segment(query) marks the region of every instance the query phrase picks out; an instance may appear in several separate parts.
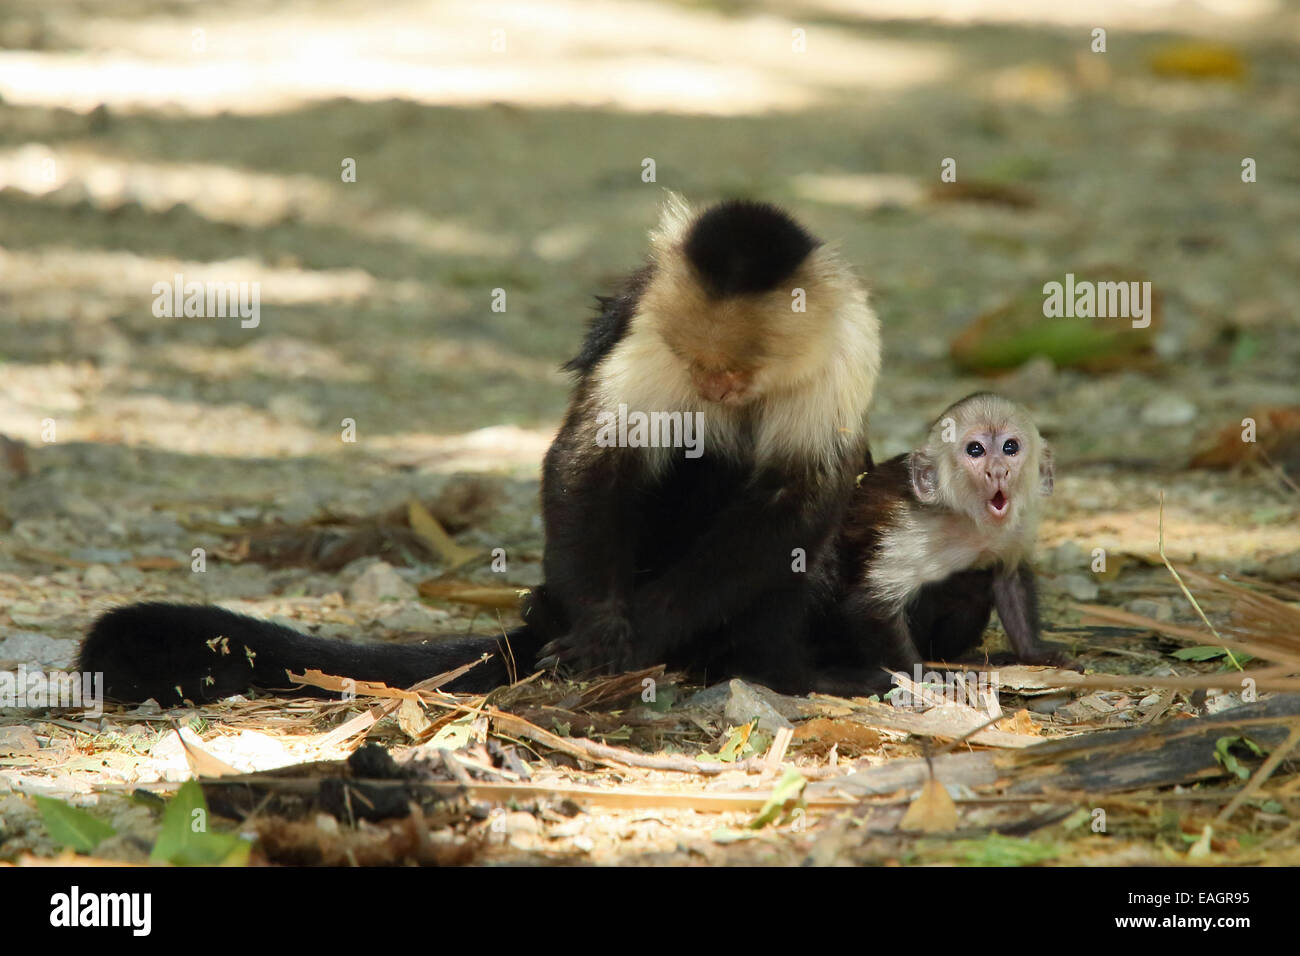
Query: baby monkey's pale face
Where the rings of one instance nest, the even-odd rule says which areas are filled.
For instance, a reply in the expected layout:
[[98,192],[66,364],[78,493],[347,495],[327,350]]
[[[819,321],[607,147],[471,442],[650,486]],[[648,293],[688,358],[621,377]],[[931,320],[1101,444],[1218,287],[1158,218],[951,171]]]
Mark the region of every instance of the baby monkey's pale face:
[[1026,412],[1014,403],[991,394],[977,393],[950,407],[933,426],[926,445],[909,455],[909,467],[913,493],[921,504],[939,504],[954,513],[964,515],[987,528],[1010,531],[1035,515],[1039,496],[1051,494],[1053,479],[1052,455]]
[[1032,440],[1013,427],[981,424],[967,431],[955,448],[959,472],[964,474],[975,500],[982,501],[983,516],[997,523],[1005,521],[1012,513],[1022,495],[1036,493],[1036,484],[1027,488],[1022,474],[1025,461],[1033,450]]

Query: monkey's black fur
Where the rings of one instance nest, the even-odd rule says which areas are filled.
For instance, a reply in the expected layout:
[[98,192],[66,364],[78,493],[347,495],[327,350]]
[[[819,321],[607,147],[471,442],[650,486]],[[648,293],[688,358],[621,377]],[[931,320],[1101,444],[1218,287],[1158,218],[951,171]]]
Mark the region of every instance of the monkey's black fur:
[[641,295],[654,272],[652,267],[646,266],[636,271],[625,279],[621,288],[612,296],[595,296],[599,310],[590,323],[579,354],[563,365],[564,370],[585,375],[591,372],[600,360],[624,337]]
[[[545,584],[531,591],[522,608],[524,624],[504,637],[452,637],[418,645],[360,644],[323,639],[212,607],[144,603],[109,611],[92,626],[80,653],[81,669],[104,672],[108,697],[128,701],[212,700],[252,688],[281,689],[291,686],[285,672],[318,671],[405,687],[491,652],[495,656],[447,686],[450,690],[483,691],[507,682],[512,673],[530,674],[543,654],[577,670],[613,670],[664,663],[710,680],[742,675],[792,693],[818,686],[813,635],[835,592],[834,538],[860,459],[846,452],[843,462],[763,465],[745,454],[672,455],[661,469],[650,468],[642,448],[594,448],[590,425],[598,409],[593,396],[598,367],[627,332],[654,271],[653,264],[632,275],[618,294],[604,301],[578,355],[566,366],[578,376],[566,419],[545,458],[542,482]],[[818,244],[783,212],[755,203],[731,201],[702,214],[684,238],[684,254],[712,296],[743,295],[778,286]],[[792,553],[806,554],[807,570],[792,570]]]
[[860,478],[841,529],[838,545],[840,596],[827,630],[836,637],[830,646],[838,658],[830,664],[842,667],[846,659],[874,674],[866,687],[871,690],[883,690],[889,679],[880,675],[880,667],[909,670],[918,661],[957,661],[980,645],[995,608],[1013,650],[1012,658],[1023,663],[1072,666],[1062,649],[1040,640],[1036,578],[1031,566],[978,568],[959,571],[922,587],[906,608],[907,633],[902,633],[892,619],[878,607],[864,580],[867,569],[882,547],[885,533],[899,519],[904,508],[922,507],[912,493],[906,453],[870,468]]
[[[285,671],[301,674],[308,667],[330,674],[406,687],[490,653],[494,656],[445,686],[448,691],[482,691],[509,682],[510,651],[524,660],[522,674],[528,673],[538,644],[521,628],[504,637],[451,637],[420,644],[354,643],[308,636],[280,625],[238,614],[218,607],[144,602],[105,612],[92,626],[80,650],[79,669],[105,674],[105,695],[114,700],[143,701],[151,697],[167,705],[181,700],[208,701],[244,692],[251,687],[282,691],[294,687]],[[308,696],[318,693],[306,687],[298,692]]]
[[693,227],[685,242],[685,253],[705,287],[717,297],[758,293],[776,288],[793,273],[819,243],[788,215],[770,205],[742,200],[734,200],[719,204],[703,214]]

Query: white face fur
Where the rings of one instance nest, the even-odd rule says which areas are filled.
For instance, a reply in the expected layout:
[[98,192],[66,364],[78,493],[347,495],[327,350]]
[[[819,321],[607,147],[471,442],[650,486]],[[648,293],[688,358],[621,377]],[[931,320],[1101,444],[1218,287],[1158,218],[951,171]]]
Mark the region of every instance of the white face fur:
[[1017,404],[993,395],[979,394],[958,403],[944,413],[934,427],[924,448],[911,456],[910,467],[914,493],[922,503],[939,504],[990,529],[1011,529],[1036,515],[1039,498],[1052,492],[1053,474],[1052,455],[1027,414]]
[[[706,440],[710,449],[756,456],[759,460],[797,458],[830,464],[846,454],[857,454],[880,365],[879,326],[864,289],[832,249],[822,246],[815,249],[787,283],[804,291],[805,311],[793,311],[791,291],[786,289],[721,303],[709,298],[691,275],[680,246],[694,215],[680,199],[673,196],[652,239],[656,271],[623,338],[596,371],[597,405],[614,410],[620,402],[641,411],[703,410],[707,416]],[[751,452],[739,426],[742,412],[757,410],[758,423]]]

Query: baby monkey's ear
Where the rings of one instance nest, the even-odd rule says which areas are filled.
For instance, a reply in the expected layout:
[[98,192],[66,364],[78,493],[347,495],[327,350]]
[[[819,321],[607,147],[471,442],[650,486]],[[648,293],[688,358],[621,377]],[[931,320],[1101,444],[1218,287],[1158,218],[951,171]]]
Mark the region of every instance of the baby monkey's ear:
[[1044,444],[1040,453],[1039,467],[1040,493],[1044,496],[1050,496],[1054,489],[1054,463],[1052,449]]
[[918,501],[928,504],[936,501],[938,497],[938,479],[936,465],[932,458],[924,451],[918,450],[912,452],[908,457],[908,465],[910,481],[913,492]]

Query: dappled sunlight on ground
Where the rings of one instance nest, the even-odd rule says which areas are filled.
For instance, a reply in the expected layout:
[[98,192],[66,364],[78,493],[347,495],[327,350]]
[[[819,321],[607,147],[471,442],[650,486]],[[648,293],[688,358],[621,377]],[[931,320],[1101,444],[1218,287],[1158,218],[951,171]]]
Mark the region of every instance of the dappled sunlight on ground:
[[274,111],[309,101],[339,97],[367,100],[401,97],[425,104],[482,105],[504,100],[521,106],[585,105],[631,110],[729,115],[810,106],[826,95],[849,90],[896,90],[951,74],[952,56],[944,48],[820,29],[811,55],[792,48],[794,30],[807,27],[773,13],[724,14],[716,10],[640,2],[568,0],[499,3],[386,3],[381,10],[349,1],[314,5],[310,13],[215,10],[182,20],[154,16],[107,20],[91,17],[57,21],[57,35],[78,52],[0,52],[0,93],[11,103],[89,109],[103,103],[114,109],[176,109],[197,113]]
[[[881,319],[885,356],[868,427],[876,461],[915,447],[933,416],[963,394],[991,388],[1026,405],[1056,455],[1056,489],[1045,505],[1037,557],[1045,630],[1120,691],[1089,694],[1011,695],[1022,740],[1196,717],[1190,694],[1133,692],[1129,679],[1212,672],[1219,662],[1177,659],[1159,627],[1083,627],[1081,603],[1171,625],[1198,641],[1204,627],[1157,556],[1162,497],[1166,554],[1184,570],[1252,577],[1252,586],[1290,600],[1300,579],[1300,494],[1266,461],[1217,470],[1192,466],[1196,453],[1252,415],[1297,405],[1300,279],[1299,7],[1276,0],[715,0],[705,3],[639,0],[396,1],[10,0],[0,11],[0,665],[68,666],[92,616],[110,605],[158,598],[213,603],[283,619],[326,637],[402,640],[510,628],[519,590],[542,581],[538,468],[567,405],[569,360],[600,295],[641,262],[666,189],[699,203],[739,196],[785,205],[862,276]],[[1044,281],[1123,269],[1149,281],[1159,307],[1138,354],[1095,365],[1040,355],[998,375],[961,371],[950,350],[970,330],[1019,308],[1035,332]],[[653,849],[678,862],[761,860],[764,843],[790,862],[913,860],[921,842],[891,834],[907,800],[890,797],[806,852],[792,826],[717,838],[718,814],[636,816],[623,830],[587,816],[512,835],[517,860],[539,861],[561,832],[587,838],[578,860],[602,862]],[[115,716],[149,731],[121,739],[59,719],[0,748],[0,848],[21,845],[8,780],[69,791],[187,772],[151,715]],[[954,735],[824,697],[814,712],[871,743],[852,755],[831,744],[798,759],[832,777],[858,758],[879,768],[923,754]],[[314,707],[273,701],[209,707],[203,737],[220,753],[306,756],[269,736],[324,720]],[[572,741],[584,734],[626,746],[633,697],[596,727],[560,687],[539,719]],[[1090,861],[1174,863],[1187,849],[1162,821],[1172,802],[1137,837],[1117,835]],[[442,498],[452,548],[415,554],[363,534],[401,521],[414,534],[422,503]],[[634,746],[715,752],[733,713],[698,721]],[[1040,812],[1025,801],[963,805],[967,822]],[[246,286],[258,295],[255,319],[206,305]],[[716,798],[730,773],[673,786]],[[638,779],[621,771],[590,776],[610,795]],[[1253,837],[1281,822],[1251,808]],[[1036,837],[1062,821],[1019,820]],[[189,286],[212,297],[186,315]],[[1093,853],[1080,825],[1070,852]],[[247,725],[268,737],[220,738]],[[332,552],[344,531],[364,544]]]

